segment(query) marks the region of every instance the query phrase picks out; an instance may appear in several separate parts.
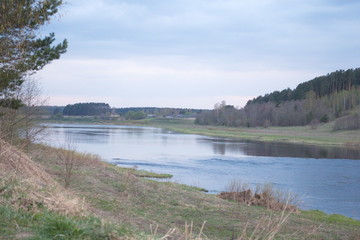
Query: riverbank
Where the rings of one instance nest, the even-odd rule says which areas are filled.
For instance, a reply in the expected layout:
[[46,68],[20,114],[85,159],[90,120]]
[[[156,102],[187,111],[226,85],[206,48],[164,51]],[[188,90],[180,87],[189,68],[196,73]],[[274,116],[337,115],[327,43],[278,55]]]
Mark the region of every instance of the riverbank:
[[[192,187],[169,182],[158,182],[138,177],[137,170],[118,167],[101,161],[95,157],[88,155],[83,160],[83,164],[77,165],[69,186],[64,192],[69,192],[74,198],[81,199],[82,212],[62,215],[55,210],[50,212],[37,200],[35,207],[28,207],[26,199],[31,199],[29,194],[35,195],[40,194],[27,187],[23,192],[18,192],[15,197],[20,206],[15,205],[5,199],[5,192],[8,199],[10,186],[1,191],[0,198],[4,204],[0,207],[0,239],[15,235],[17,239],[50,239],[52,233],[60,234],[62,228],[67,231],[65,239],[159,239],[167,234],[171,234],[176,239],[232,239],[253,239],[255,235],[261,239],[273,239],[268,236],[272,236],[278,239],[357,239],[360,235],[360,222],[352,219],[337,215],[327,215],[319,211],[303,211],[291,214],[270,210],[263,207],[254,207],[221,199],[214,195],[205,194]],[[63,169],[57,149],[40,145],[33,145],[28,155],[36,162],[43,171],[60,185],[64,184]],[[19,175],[12,193],[22,190],[18,185],[24,175]],[[37,169],[35,178],[41,174]],[[91,234],[97,234],[91,238]]]
[[194,119],[157,118],[153,118],[135,121],[115,120],[110,121],[92,118],[70,118],[68,119],[61,119],[47,120],[47,122],[66,123],[91,124],[104,124],[125,125],[146,126],[163,128],[183,133],[203,135],[215,137],[220,137],[245,140],[272,142],[281,142],[325,146],[338,146],[356,148],[360,148],[360,130],[337,131],[333,131],[333,122],[319,125],[315,130],[309,126],[283,127],[255,128],[235,128],[219,126],[207,126],[194,124]]
[[192,121],[186,120],[156,119],[150,119],[150,120],[138,123],[141,124],[155,126],[169,129],[175,131],[185,133],[203,135],[217,137],[221,137],[237,139],[248,140],[271,142],[280,142],[328,146],[343,146],[360,148],[360,130],[346,131],[333,131],[333,123],[329,123],[320,125],[315,129],[313,129],[309,126],[284,127],[254,128],[236,128],[217,126],[211,126],[195,125]]

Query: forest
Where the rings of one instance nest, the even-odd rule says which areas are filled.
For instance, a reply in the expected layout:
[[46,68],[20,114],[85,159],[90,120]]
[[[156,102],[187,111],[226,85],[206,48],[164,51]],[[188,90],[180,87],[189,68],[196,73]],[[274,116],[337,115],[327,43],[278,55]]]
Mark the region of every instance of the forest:
[[299,126],[310,125],[315,128],[318,124],[336,120],[334,126],[334,130],[347,129],[357,129],[360,127],[359,118],[360,94],[360,68],[357,69],[341,70],[314,79],[300,84],[294,90],[286,89],[261,96],[247,102],[244,108],[238,109],[224,102],[216,104],[214,110],[207,112],[203,112],[196,117],[195,123],[205,125],[213,125],[237,127],[258,127],[281,126]]
[[77,116],[98,116],[105,115],[109,113],[111,113],[111,109],[108,103],[77,103],[76,104],[68,105],[63,109],[63,113],[64,115]]
[[349,91],[355,87],[360,86],[360,68],[357,69],[339,70],[331,73],[324,76],[317,77],[312,80],[300,84],[293,90],[288,88],[281,91],[275,91],[269,94],[265,94],[264,96],[260,96],[254,99],[249,101],[248,104],[254,103],[258,103],[271,102],[280,103],[286,101],[298,100],[302,100],[306,98],[306,94],[310,91],[314,92],[317,98],[319,98],[343,91]]

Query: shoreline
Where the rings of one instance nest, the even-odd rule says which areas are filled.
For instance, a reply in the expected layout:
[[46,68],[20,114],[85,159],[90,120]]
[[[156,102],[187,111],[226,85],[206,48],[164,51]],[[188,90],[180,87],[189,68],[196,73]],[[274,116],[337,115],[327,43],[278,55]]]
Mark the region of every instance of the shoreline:
[[103,125],[113,125],[154,127],[161,128],[185,134],[193,134],[214,137],[234,139],[239,140],[263,142],[288,143],[306,145],[314,145],[328,147],[342,147],[347,148],[360,149],[360,130],[337,131],[333,131],[332,128],[333,123],[322,124],[317,129],[312,129],[308,126],[282,127],[256,128],[239,128],[205,125],[200,125],[194,124],[192,120],[186,119],[171,119],[161,118],[138,120],[107,121],[90,118],[76,118],[67,120],[59,119],[40,121],[42,123],[76,124]]
[[[166,181],[158,181],[162,179],[164,180],[173,178],[171,174],[160,174],[150,171],[121,166],[104,161],[103,162],[120,169],[122,171],[130,170],[134,176],[144,179],[146,181],[155,182],[161,184],[168,184],[175,185],[184,189],[203,193],[209,195],[216,196],[221,193],[226,193],[229,191],[220,191],[216,193],[211,193],[206,189],[193,186],[176,182]],[[308,209],[306,210],[299,208],[298,209],[301,213],[307,215],[307,214],[312,215],[321,215],[326,217],[330,219],[335,222],[344,218],[352,219],[356,222],[358,222],[360,227],[360,218],[355,218],[347,216],[342,214],[336,213],[328,213],[324,211],[317,209]],[[278,191],[275,188],[274,191]],[[251,190],[255,190],[250,188],[249,188]],[[257,207],[252,205],[251,205],[253,207]]]
[[[203,194],[207,196],[218,198],[217,195],[221,193],[222,191],[215,193],[210,193],[208,189],[203,188],[171,181],[160,181],[162,180],[169,180],[174,176],[166,173],[158,173],[151,171],[118,165],[113,163],[102,160],[100,160],[102,165],[117,174],[124,174],[133,176],[146,182],[152,184],[164,185],[173,188],[177,188],[185,191],[186,192],[193,192],[199,194]],[[326,219],[332,222],[339,222],[348,221],[353,224],[360,226],[360,217],[356,218],[337,213],[328,213],[318,209],[309,209],[305,210],[298,207],[299,213],[313,217]],[[55,148],[47,145],[39,144],[38,148],[54,149],[54,150],[58,148]],[[94,174],[95,170],[90,167],[88,173]],[[275,192],[281,193],[277,189],[273,189],[274,193]],[[253,206],[247,205],[251,208],[257,208],[257,206]],[[286,195],[292,194],[284,192]],[[250,190],[256,190],[249,187]],[[244,187],[248,184],[244,183]],[[267,183],[263,183],[265,187]],[[261,208],[268,209],[262,206]]]
[[[122,123],[118,124],[115,125],[119,125],[128,125],[126,126],[133,125],[141,126],[156,127],[160,127],[159,125],[151,124],[147,124],[145,125],[142,121],[142,124],[132,124],[128,122],[130,121],[127,121],[126,124],[120,124]],[[108,123],[107,124],[107,125],[112,124],[114,123],[112,122]],[[104,124],[103,122],[101,123],[97,123],[100,124]],[[78,123],[77,121],[76,123]],[[93,124],[92,122],[91,124]],[[321,210],[321,207],[320,208]]]
[[[302,239],[306,236],[315,239],[353,239],[360,235],[360,221],[356,219],[337,214],[327,214],[318,210],[308,210],[290,214],[285,213],[286,219],[281,218],[285,212],[268,209],[260,206],[250,206],[219,198],[215,195],[204,193],[190,186],[169,182],[159,182],[139,176],[150,176],[154,173],[139,172],[138,174],[133,170],[116,166],[112,164],[97,160],[96,155],[89,154],[88,164],[81,164],[76,169],[68,189],[72,196],[82,199],[81,206],[87,206],[80,215],[69,216],[63,217],[55,212],[48,214],[46,207],[40,206],[36,209],[38,215],[45,218],[33,218],[33,214],[22,215],[22,210],[14,207],[10,198],[7,205],[2,206],[3,211],[11,211],[11,215],[0,215],[0,220],[5,223],[5,232],[14,236],[26,232],[35,238],[40,233],[46,235],[48,231],[49,222],[70,222],[70,229],[93,229],[88,234],[102,234],[101,236],[115,233],[122,239],[143,239],[149,236],[161,238],[171,229],[176,229],[180,235],[185,233],[183,229],[189,227],[186,223],[191,223],[191,230],[194,234],[203,233],[211,239],[229,239],[235,235],[249,236],[256,232],[257,227],[266,219],[275,224],[281,223],[275,233],[272,228],[264,230],[271,232],[278,239]],[[37,144],[30,148],[29,156],[60,185],[64,184],[61,163],[58,158],[57,149],[49,146]],[[19,192],[26,200],[29,189],[24,187],[24,192]],[[150,224],[156,225],[157,234],[154,236],[154,228],[149,228]],[[18,214],[27,221],[17,221]],[[103,223],[114,224],[108,229]],[[21,180],[25,175],[15,175]],[[14,195],[14,199],[19,200],[18,195]],[[14,188],[19,191],[23,188]],[[3,236],[0,230],[0,238]],[[35,173],[34,178],[39,175]]]

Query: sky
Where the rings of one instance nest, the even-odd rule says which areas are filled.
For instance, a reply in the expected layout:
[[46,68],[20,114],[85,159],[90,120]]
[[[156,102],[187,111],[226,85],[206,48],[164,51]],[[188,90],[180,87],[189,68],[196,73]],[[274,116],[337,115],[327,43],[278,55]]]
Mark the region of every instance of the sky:
[[113,107],[168,107],[212,109],[215,104],[224,100],[229,104],[239,107],[244,106],[248,100],[260,95],[287,88],[293,89],[300,83],[337,70],[355,68],[359,67],[360,53],[360,1],[355,0],[152,0],[69,0],[60,8],[60,13],[41,33],[54,32],[59,42],[65,38],[69,41],[68,51],[61,58],[48,65],[36,75],[45,95],[49,97],[48,105],[64,105],[82,102],[107,102]]

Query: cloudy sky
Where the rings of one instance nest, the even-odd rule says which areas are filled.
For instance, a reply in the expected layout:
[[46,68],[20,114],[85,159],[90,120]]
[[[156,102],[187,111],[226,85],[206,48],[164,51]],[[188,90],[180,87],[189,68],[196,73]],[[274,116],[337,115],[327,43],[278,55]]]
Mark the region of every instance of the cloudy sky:
[[107,102],[113,107],[155,106],[160,107],[211,108],[218,102],[224,100],[229,104],[242,107],[249,98],[289,87],[294,88],[300,83],[336,70],[360,67],[360,1],[355,0],[150,0],[69,0],[61,9],[61,16],[46,27],[45,31],[54,32],[59,40],[66,38],[69,42],[68,52],[59,60],[53,62],[37,74],[45,94],[50,97],[49,105],[64,105],[79,102]]

